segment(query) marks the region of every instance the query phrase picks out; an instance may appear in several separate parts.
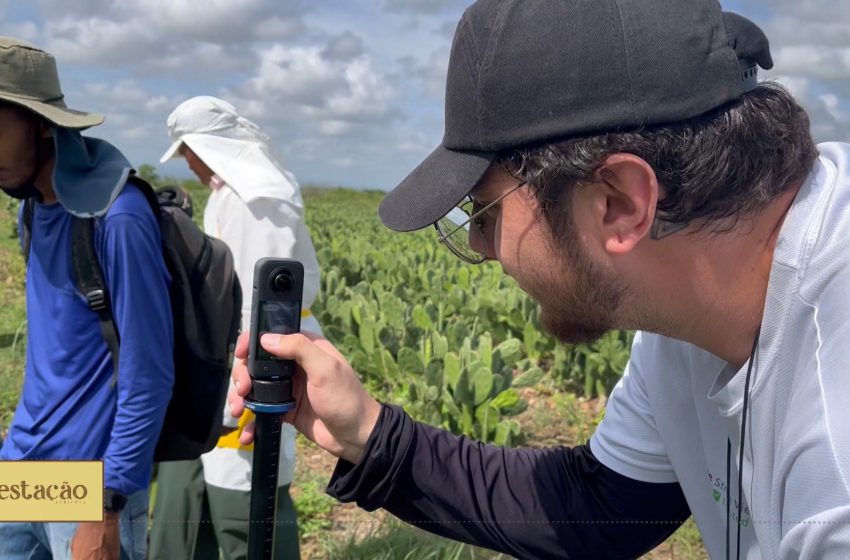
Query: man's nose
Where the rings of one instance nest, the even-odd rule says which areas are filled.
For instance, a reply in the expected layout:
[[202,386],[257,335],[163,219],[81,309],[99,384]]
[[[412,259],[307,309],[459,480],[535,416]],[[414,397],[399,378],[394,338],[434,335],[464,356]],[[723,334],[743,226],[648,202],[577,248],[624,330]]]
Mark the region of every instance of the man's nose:
[[495,260],[494,244],[492,241],[492,235],[488,232],[487,225],[479,223],[471,224],[468,234],[468,242],[471,249],[477,253],[482,255],[489,260]]

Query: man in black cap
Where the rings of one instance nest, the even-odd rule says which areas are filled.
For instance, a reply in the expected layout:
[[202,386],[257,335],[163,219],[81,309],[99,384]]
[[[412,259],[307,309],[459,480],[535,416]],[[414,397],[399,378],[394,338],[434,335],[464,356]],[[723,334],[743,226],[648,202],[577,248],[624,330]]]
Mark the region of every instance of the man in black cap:
[[[588,445],[567,449],[499,449],[412,421],[399,407],[379,404],[364,391],[352,369],[327,341],[301,336],[264,335],[263,344],[271,353],[299,361],[298,399],[305,404],[285,419],[340,459],[328,492],[370,510],[379,507],[432,532],[527,558],[634,558],[663,541],[689,514],[694,516],[711,558],[850,558],[850,386],[844,377],[850,368],[850,253],[845,249],[850,230],[850,145],[812,143],[807,114],[781,86],[756,82],[756,67],[772,67],[767,38],[750,20],[721,10],[715,0],[480,0],[466,11],[456,31],[448,70],[445,139],[380,205],[381,220],[392,229],[406,231],[435,225],[439,239],[461,258],[472,263],[495,260],[539,303],[543,326],[565,343],[589,341],[612,329],[638,329],[627,370],[608,400],[606,415]],[[237,414],[251,383],[243,367],[231,402]]]

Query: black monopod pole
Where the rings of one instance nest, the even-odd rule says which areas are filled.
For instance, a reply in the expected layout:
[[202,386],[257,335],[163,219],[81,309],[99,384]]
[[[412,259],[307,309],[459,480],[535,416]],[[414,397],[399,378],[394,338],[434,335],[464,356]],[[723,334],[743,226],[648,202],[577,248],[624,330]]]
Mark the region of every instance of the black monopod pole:
[[302,300],[304,271],[302,263],[289,259],[263,258],[255,262],[251,318],[251,336],[249,342],[248,368],[252,381],[251,389],[244,405],[256,414],[247,555],[248,560],[271,560],[273,554],[280,445],[282,415],[294,407],[293,380],[297,365],[293,360],[276,358],[264,349],[260,343],[262,333],[290,334],[299,332]]
[[[247,556],[248,560],[272,560],[275,527],[278,474],[280,458],[280,442],[283,414],[295,406],[291,396],[291,380],[264,380],[254,379],[251,393],[244,404],[256,414],[251,490]],[[285,402],[271,403],[254,400],[257,383],[264,394],[276,394],[282,396]],[[288,393],[288,399],[284,393]]]

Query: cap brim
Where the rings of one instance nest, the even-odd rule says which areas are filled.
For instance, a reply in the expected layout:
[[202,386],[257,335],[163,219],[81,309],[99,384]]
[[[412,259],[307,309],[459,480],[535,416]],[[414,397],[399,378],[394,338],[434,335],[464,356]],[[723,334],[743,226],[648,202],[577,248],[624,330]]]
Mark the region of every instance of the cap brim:
[[0,99],[19,105],[32,111],[38,114],[57,126],[65,128],[81,130],[102,124],[105,120],[104,116],[97,114],[78,111],[59,105],[53,105],[30,99],[23,98],[18,96],[6,94],[0,94]]
[[178,150],[183,142],[181,139],[172,143],[171,145],[165,153],[160,159],[160,163],[164,163],[169,160],[177,156]]
[[489,167],[496,156],[496,152],[454,151],[440,145],[394,189],[384,197],[379,206],[379,216],[385,226],[397,231],[413,231],[429,226],[444,216],[467,195],[470,193]]

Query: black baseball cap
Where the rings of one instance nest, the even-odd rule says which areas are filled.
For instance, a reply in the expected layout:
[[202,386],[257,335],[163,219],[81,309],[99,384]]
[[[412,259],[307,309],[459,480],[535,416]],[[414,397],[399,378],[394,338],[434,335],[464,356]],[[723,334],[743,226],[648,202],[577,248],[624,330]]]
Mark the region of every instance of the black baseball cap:
[[722,11],[717,0],[479,0],[466,10],[456,29],[447,74],[445,109],[445,133],[442,143],[381,202],[378,214],[385,225],[400,232],[425,228],[446,214],[471,191],[500,151],[579,135],[676,122],[695,117],[734,100],[757,85],[757,65],[768,70],[773,66],[766,37],[754,23],[737,14]]

